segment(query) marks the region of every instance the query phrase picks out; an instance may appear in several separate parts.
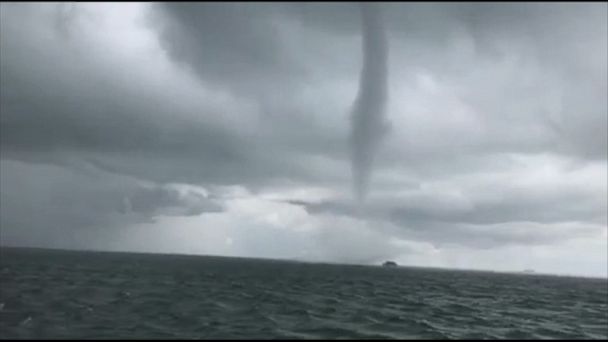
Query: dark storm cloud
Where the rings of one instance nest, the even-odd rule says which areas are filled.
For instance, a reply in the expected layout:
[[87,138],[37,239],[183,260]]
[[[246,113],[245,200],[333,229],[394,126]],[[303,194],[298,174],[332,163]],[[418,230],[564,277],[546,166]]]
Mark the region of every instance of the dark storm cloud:
[[[279,160],[271,156],[275,139],[241,134],[222,123],[222,118],[230,110],[211,106],[204,103],[184,103],[170,95],[171,88],[165,94],[156,89],[142,88],[138,83],[121,82],[123,70],[115,67],[106,72],[102,67],[83,59],[79,44],[52,30],[44,33],[20,31],[19,20],[31,21],[34,28],[42,29],[49,28],[46,22],[33,22],[40,19],[35,10],[13,6],[7,8],[3,17],[0,101],[1,125],[0,143],[3,157],[24,160],[41,160],[66,164],[65,156],[83,159],[105,169],[161,182],[205,182],[223,184],[234,184],[244,181],[254,183],[289,174],[297,178],[311,178],[303,170],[305,166],[287,155]],[[79,10],[71,9],[71,15],[77,15]]]
[[[2,4],[0,25],[0,149],[2,161],[2,241],[51,240],[77,226],[120,226],[126,209],[148,220],[158,215],[191,215],[220,210],[222,199],[215,203],[192,192],[181,192],[166,184],[235,185],[262,192],[267,185],[320,186],[344,194],[350,183],[348,139],[350,107],[357,95],[357,80],[362,64],[360,44],[361,22],[356,4],[342,3],[238,4],[153,4],[145,11],[148,39],[115,29],[109,51],[100,49],[99,37],[114,27],[115,21],[98,19],[99,13],[83,5]],[[604,174],[608,147],[606,83],[607,4],[550,4],[388,3],[383,5],[391,65],[387,114],[393,127],[377,157],[374,183],[370,188],[370,207],[361,220],[375,219],[392,223],[400,229],[386,233],[428,241],[479,246],[536,243],[577,236],[606,223]],[[533,186],[545,177],[542,172],[527,183],[512,182],[529,176],[517,168],[543,169],[546,154],[576,165],[599,165],[595,172],[561,171],[544,187]],[[318,205],[300,201],[314,214],[355,215],[345,200],[328,200]],[[123,180],[77,178],[71,185],[67,175],[85,170],[86,164]],[[451,197],[440,191],[418,194],[414,190],[432,182],[463,191]],[[501,171],[504,177],[482,182],[477,179]],[[505,157],[512,154],[529,157],[524,164]],[[21,227],[53,227],[47,234]],[[57,173],[53,186],[41,180]],[[55,195],[71,205],[52,204]],[[138,41],[146,39],[152,42],[139,50]],[[122,47],[134,54],[127,59],[121,52]],[[582,182],[596,185],[597,191],[589,190]],[[403,197],[390,191],[417,194]]]
[[149,24],[160,28],[160,40],[162,45],[176,61],[188,66],[203,79],[211,81],[219,86],[229,86],[245,92],[254,92],[266,89],[280,91],[286,81],[292,80],[296,76],[304,76],[299,68],[290,57],[289,53],[281,43],[281,23],[276,20],[280,13],[274,4],[238,3],[158,3],[153,22]]
[[44,154],[59,152],[113,154],[129,155],[135,153],[153,151],[160,157],[171,155],[177,159],[197,153],[219,159],[238,159],[243,151],[238,151],[238,137],[231,134],[210,123],[202,124],[174,120],[170,117],[181,110],[179,104],[155,97],[132,86],[117,83],[113,79],[120,71],[116,69],[115,74],[104,75],[91,64],[77,56],[64,52],[70,45],[59,37],[55,37],[56,46],[40,39],[29,44],[15,32],[17,18],[9,18],[7,11],[2,32],[2,51],[1,124],[2,132],[0,136],[3,155],[11,157],[30,152]]
[[[270,142],[258,149],[268,148],[279,137],[291,149],[323,153],[323,148],[346,160],[346,149],[340,146],[347,131],[334,125],[328,130],[305,118],[315,113],[284,104],[263,102],[262,113],[274,113],[269,117],[279,128],[250,140],[232,132],[230,128],[207,122],[192,123],[170,119],[177,106],[140,89],[127,89],[101,85],[112,84],[111,76],[101,82],[87,82],[89,75],[73,66],[79,62],[79,56],[63,66],[55,59],[45,63],[36,49],[46,49],[42,46],[24,48],[21,34],[10,30],[9,20],[19,21],[8,17],[4,19],[2,90],[3,149],[32,148],[71,145],[78,147],[124,151],[148,149],[172,154],[174,163],[181,153],[187,159],[196,152],[200,156],[215,156],[238,165],[251,153],[250,146],[266,139]],[[202,78],[236,83],[258,79],[254,88],[278,87],[289,90],[289,83],[261,81],[254,75],[275,64],[275,59],[282,59],[284,53],[278,34],[270,28],[268,17],[282,19],[282,26],[289,19],[302,21],[318,30],[344,25],[350,29],[341,31],[356,37],[360,29],[356,9],[346,4],[328,4],[335,12],[344,11],[351,24],[332,23],[323,17],[328,15],[319,4],[283,5],[273,10],[251,5],[240,7],[235,4],[159,4],[156,10],[174,24],[159,24],[160,37],[170,36],[176,39],[160,38],[163,44],[189,39],[184,45],[195,51],[184,51],[165,45],[171,56],[182,64],[190,64]],[[557,19],[566,17],[568,7],[547,12],[548,22],[544,26],[533,21],[545,7],[510,7],[505,11],[486,6],[464,5],[452,15],[444,6],[415,4],[391,5],[387,16],[392,18],[388,23],[390,39],[398,45],[411,43],[416,51],[424,56],[407,56],[394,62],[397,66],[411,63],[409,71],[425,65],[421,59],[440,54],[432,50],[446,48],[438,39],[454,27],[464,26],[472,34],[490,34],[495,31],[518,38],[517,29],[508,32],[505,22],[514,20],[540,37],[536,41],[565,50],[573,41],[555,42],[546,26],[559,30]],[[565,92],[566,96],[561,114],[544,121],[553,123],[547,129],[560,128],[555,143],[545,142],[544,147],[605,158],[606,146],[606,100],[599,95],[606,82],[601,72],[593,72],[600,88],[589,93],[590,82],[566,82],[564,86],[583,89]],[[498,126],[494,134],[500,135],[498,128],[517,118],[517,107],[509,113],[497,112],[495,104],[480,100],[479,96],[469,100],[494,119]],[[595,13],[587,27],[580,28],[576,19],[572,25],[580,35],[605,29]],[[320,62],[312,59],[309,65],[293,62],[289,70],[276,69],[270,74],[293,76],[303,66],[313,69]],[[521,138],[508,137],[501,144],[507,149],[534,149],[530,144],[518,146]],[[293,128],[305,124],[312,139],[296,143]],[[229,58],[248,58],[246,63],[235,63],[252,70],[241,73],[235,73]],[[596,12],[593,7],[580,6],[575,10],[583,19]],[[425,38],[434,31],[440,32],[427,41],[430,48],[418,46],[417,34]],[[63,58],[64,49],[50,46],[45,52],[59,58]],[[208,20],[194,20],[201,16],[210,16],[222,24],[211,25]],[[440,24],[427,27],[428,21],[420,19],[425,14]],[[331,46],[318,45],[306,49],[333,51]],[[427,65],[434,68],[440,61],[435,57],[427,60]],[[42,121],[51,125],[47,130],[33,123]],[[535,113],[523,112],[522,119],[533,118]],[[250,157],[252,164],[264,158],[260,155]],[[525,97],[501,101],[526,102]],[[103,136],[108,131],[115,132],[116,137]],[[356,71],[356,59],[352,58],[352,71]],[[240,53],[239,48],[258,52]],[[346,113],[334,113],[339,117],[346,119]],[[56,72],[46,67],[55,63]],[[501,17],[493,26],[492,17]],[[223,60],[228,64],[225,68],[219,67]],[[233,25],[233,29],[227,29],[221,25]],[[287,160],[291,151],[283,151]],[[482,147],[488,144],[481,140],[478,145]],[[218,109],[202,108],[204,112]],[[601,45],[595,48],[602,54]],[[582,110],[581,115],[570,114]],[[555,55],[550,61],[560,60]],[[547,47],[537,51],[552,50]]]
[[[392,47],[392,67],[410,77],[422,67],[445,81],[459,85],[461,100],[488,119],[485,123],[487,132],[474,143],[480,150],[522,152],[552,151],[586,159],[607,159],[606,102],[606,35],[605,4],[481,4],[469,3],[447,4],[406,3],[402,4],[385,4],[387,32]],[[355,40],[361,28],[358,10],[354,4],[333,4],[301,3],[276,6],[260,15],[255,15],[264,8],[246,6],[237,11],[230,5],[210,4],[206,6],[188,5],[172,7],[159,6],[155,9],[177,23],[168,28],[158,25],[161,36],[188,37],[188,46],[200,46],[196,53],[166,46],[172,57],[179,61],[191,60],[188,64],[204,79],[216,83],[217,75],[207,75],[205,69],[222,70],[222,86],[229,82],[234,89],[251,81],[246,72],[237,78],[232,70],[211,68],[220,58],[214,55],[216,50],[225,52],[226,48],[206,42],[207,37],[221,36],[228,41],[240,41],[243,31],[256,32],[258,45],[239,45],[239,49],[249,48],[260,52],[248,60],[247,67],[255,70],[260,65],[271,65],[279,55],[291,60],[290,69],[277,68],[272,76],[294,78],[303,67],[311,74],[323,69],[329,76],[350,79],[353,84],[359,67],[357,59],[343,60],[332,69],[324,66],[343,55],[335,41]],[[307,42],[306,46],[296,50],[268,28],[271,24],[261,19],[272,16],[280,27],[289,27],[290,20],[306,29],[293,36]],[[231,30],[223,30],[221,25],[213,26],[191,19],[211,13],[221,16],[224,12],[225,23],[232,23],[238,17],[244,19]],[[280,92],[282,96],[297,89],[296,82],[282,81]],[[511,67],[509,63],[521,63],[521,67],[513,66],[513,71],[488,75],[497,66]],[[258,90],[275,89],[277,83],[261,80],[255,84]],[[326,35],[313,41],[305,39],[322,31]],[[275,111],[286,112],[293,109],[275,105]],[[178,14],[187,10],[190,15],[183,18]],[[488,77],[499,77],[493,85]],[[435,148],[428,153],[435,154],[441,150]],[[384,157],[380,162],[385,164],[390,157]],[[559,95],[547,98],[556,91]],[[409,148],[400,143],[399,148]]]
[[[607,126],[608,101],[605,96],[607,89],[607,41],[606,4],[494,3],[490,4],[468,3],[393,3],[385,5],[386,23],[393,53],[391,68],[400,69],[407,75],[424,68],[446,81],[452,80],[464,89],[478,90],[460,93],[461,99],[490,119],[491,134],[485,137],[481,147],[524,152],[543,149],[586,159],[606,159],[608,149]],[[357,14],[355,9],[339,5],[309,4],[305,20],[336,34],[346,35],[356,31]],[[520,63],[512,75],[509,79],[490,81],[488,73],[478,80],[468,77],[484,69],[486,63]],[[530,140],[531,136],[504,136],[527,124],[543,126],[551,136],[543,140]],[[556,89],[561,94],[561,98],[552,99],[552,109],[538,104],[542,102],[532,94],[546,96]]]

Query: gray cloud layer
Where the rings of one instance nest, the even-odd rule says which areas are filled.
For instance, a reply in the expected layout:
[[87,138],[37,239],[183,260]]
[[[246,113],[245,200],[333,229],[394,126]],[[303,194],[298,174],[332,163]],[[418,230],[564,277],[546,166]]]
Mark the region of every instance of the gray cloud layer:
[[[222,186],[240,186],[259,196],[280,189],[295,207],[306,207],[311,216],[332,216],[383,223],[372,235],[381,251],[392,237],[428,242],[438,246],[457,244],[473,248],[542,244],[588,236],[606,229],[607,91],[607,6],[602,3],[458,4],[388,3],[382,5],[390,64],[385,118],[392,126],[374,159],[374,182],[369,191],[367,217],[356,216],[347,200],[351,187],[350,117],[363,63],[360,14],[357,5],[345,3],[234,4],[158,3],[137,7],[138,18],[116,5],[103,15],[94,5],[18,4],[2,3],[0,15],[0,141],[2,184],[2,242],[27,244],[50,241],[75,228],[111,226],[104,238],[109,242],[122,226],[167,217],[194,217],[227,213],[224,208],[231,201]],[[290,195],[291,189],[322,188],[333,194],[312,199]],[[317,236],[335,237],[334,232],[320,231]],[[195,189],[209,189],[211,196],[201,195]],[[190,184],[190,191],[174,184]]]

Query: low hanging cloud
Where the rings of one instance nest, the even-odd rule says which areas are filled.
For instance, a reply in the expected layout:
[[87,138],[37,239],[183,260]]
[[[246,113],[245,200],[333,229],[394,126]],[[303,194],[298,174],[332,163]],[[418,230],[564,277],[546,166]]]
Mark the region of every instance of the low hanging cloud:
[[131,224],[144,223],[152,223],[161,218],[169,216],[190,217],[223,211],[223,205],[202,188],[177,184],[156,184],[106,172],[93,168],[76,170],[59,166],[40,164],[34,166],[18,161],[2,160],[0,164],[0,178],[2,185],[0,192],[2,199],[0,222],[2,229],[2,242],[13,244],[22,244],[28,241],[35,241],[36,245],[52,244],[64,240],[69,232],[81,230],[104,230],[112,233]]
[[201,191],[196,189],[189,189],[183,186],[170,184],[168,185],[157,185],[150,187],[143,187],[138,189],[131,194],[124,197],[123,202],[124,205],[122,209],[125,214],[134,214],[154,216],[195,216],[207,212],[222,212],[222,206],[214,200],[209,199],[208,195]]
[[606,166],[598,163],[572,169],[560,159],[548,158],[543,170],[535,166],[511,173],[477,174],[463,178],[425,183],[400,193],[391,192],[376,196],[367,204],[366,211],[362,212],[346,197],[326,196],[317,200],[283,199],[286,203],[303,207],[312,215],[337,215],[363,221],[395,225],[389,234],[441,245],[452,244],[480,248],[485,248],[515,244],[535,245],[550,244],[574,238],[600,236],[606,231],[607,213],[606,186]]
[[[153,246],[159,251],[206,251],[248,256],[289,257],[290,253],[311,259],[368,262],[408,250],[411,244],[417,246],[409,257],[422,263],[445,264],[452,258],[473,262],[475,253],[521,253],[521,249],[549,253],[535,261],[547,268],[553,254],[562,265],[566,255],[556,245],[577,248],[580,263],[604,270],[608,260],[598,255],[606,236],[608,128],[607,74],[608,9],[606,3],[512,4],[415,3],[375,4],[382,11],[387,46],[388,75],[374,83],[391,95],[382,116],[392,127],[361,174],[374,173],[368,192],[361,176],[361,193],[367,192],[365,218],[352,207],[352,173],[351,119],[365,63],[361,49],[362,20],[359,5],[346,3],[234,4],[30,4],[2,3],[0,14],[0,192],[1,244],[137,250]],[[340,237],[353,235],[353,247],[368,239],[377,247],[356,254]],[[280,237],[282,248],[262,244],[273,236]],[[361,141],[380,141],[376,124],[375,129]],[[255,221],[255,229],[228,228]],[[267,197],[283,202],[277,206],[268,204]],[[380,104],[382,90],[370,98]],[[384,256],[370,250],[390,251]],[[333,223],[345,226],[331,231]]]

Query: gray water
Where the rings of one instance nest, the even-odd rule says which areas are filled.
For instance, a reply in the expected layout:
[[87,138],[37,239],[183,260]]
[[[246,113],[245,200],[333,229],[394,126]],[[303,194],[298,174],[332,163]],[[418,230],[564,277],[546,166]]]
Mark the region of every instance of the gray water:
[[189,339],[350,338],[408,339],[445,338],[557,338],[604,339],[608,337],[608,284],[606,279],[596,279],[406,268],[330,265],[231,258],[119,253],[79,252],[2,248],[0,252],[0,338],[170,338]]

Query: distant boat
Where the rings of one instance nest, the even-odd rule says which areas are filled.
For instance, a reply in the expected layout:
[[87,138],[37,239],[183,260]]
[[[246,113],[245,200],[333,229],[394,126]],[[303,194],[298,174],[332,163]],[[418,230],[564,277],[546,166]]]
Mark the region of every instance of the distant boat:
[[388,261],[384,262],[382,266],[385,267],[396,267],[398,266],[396,262],[392,261]]
[[524,273],[531,274],[531,273],[535,273],[536,272],[532,269],[526,269],[522,272]]

